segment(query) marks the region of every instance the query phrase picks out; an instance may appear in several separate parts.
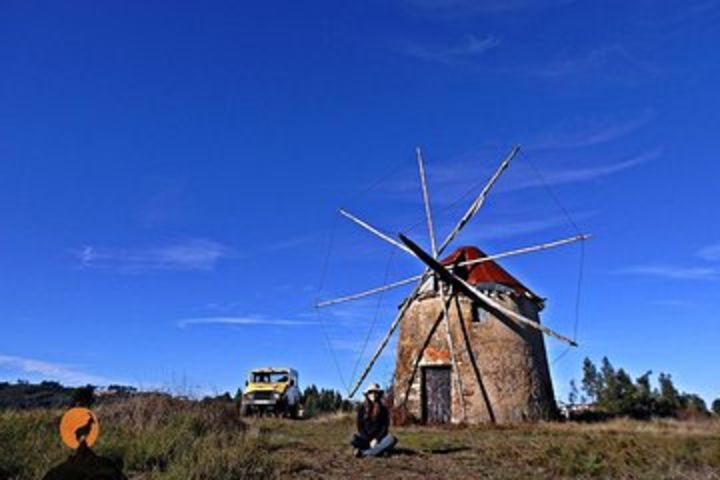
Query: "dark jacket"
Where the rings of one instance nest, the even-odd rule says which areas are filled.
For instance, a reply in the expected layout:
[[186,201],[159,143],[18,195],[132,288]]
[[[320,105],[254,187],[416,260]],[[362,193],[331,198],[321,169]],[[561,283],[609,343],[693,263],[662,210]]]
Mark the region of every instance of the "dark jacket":
[[357,416],[357,425],[358,433],[369,441],[370,440],[375,439],[379,441],[387,435],[389,426],[389,413],[387,408],[380,402],[379,409],[380,407],[379,413],[374,420],[366,415],[366,409],[364,404],[359,408]]

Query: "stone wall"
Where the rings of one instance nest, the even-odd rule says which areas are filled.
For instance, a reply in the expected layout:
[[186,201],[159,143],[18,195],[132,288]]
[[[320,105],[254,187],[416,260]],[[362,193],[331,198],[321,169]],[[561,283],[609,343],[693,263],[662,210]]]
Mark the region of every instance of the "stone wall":
[[[555,414],[554,396],[550,378],[543,335],[537,330],[485,311],[479,322],[473,321],[473,302],[458,294],[449,305],[450,327],[458,368],[452,371],[451,416],[452,423],[460,423],[463,419],[457,380],[460,374],[467,424],[490,422],[506,423],[547,419]],[[411,418],[420,420],[422,416],[421,367],[434,365],[451,366],[450,352],[446,340],[445,321],[440,321],[442,314],[441,297],[430,290],[414,301],[401,323],[394,383],[394,397],[395,407]],[[529,299],[512,294],[496,294],[495,299],[530,319],[539,321],[539,305]]]

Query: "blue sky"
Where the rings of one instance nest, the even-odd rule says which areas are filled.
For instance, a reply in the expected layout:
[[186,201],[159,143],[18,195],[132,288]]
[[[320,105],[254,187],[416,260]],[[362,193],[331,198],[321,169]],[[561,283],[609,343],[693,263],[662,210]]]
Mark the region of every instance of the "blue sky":
[[[720,381],[712,369],[720,338],[717,303],[720,280],[720,226],[717,221],[720,138],[717,134],[720,2],[713,0],[679,2],[398,0],[358,2],[65,2],[4,2],[0,7],[0,307],[0,378],[54,378],[68,383],[113,382],[203,392],[233,390],[241,385],[249,367],[290,364],[301,371],[301,382],[343,388],[388,326],[405,290],[315,313],[313,302],[418,273],[420,264],[337,216],[342,206],[391,233],[403,231],[428,246],[413,149],[423,146],[439,236],[444,237],[487,177],[515,143],[524,147],[482,210],[453,245],[476,244],[491,253],[575,234],[563,210],[594,240],[588,241],[577,334],[580,346],[552,364],[558,397],[566,397],[568,380],[579,375],[582,358],[607,356],[637,376],[648,370],[670,372],[680,388],[712,399],[720,396]],[[574,245],[501,263],[549,301],[543,321],[559,332],[574,334],[579,247]],[[371,379],[386,382],[395,363],[392,347],[382,358]],[[565,351],[564,346],[548,338],[551,361]]]

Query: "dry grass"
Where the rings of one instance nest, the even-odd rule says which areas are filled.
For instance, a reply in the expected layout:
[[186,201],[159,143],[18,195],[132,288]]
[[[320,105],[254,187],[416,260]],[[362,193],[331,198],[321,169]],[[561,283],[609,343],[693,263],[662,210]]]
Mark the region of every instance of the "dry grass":
[[615,419],[604,422],[593,424],[562,424],[564,423],[547,424],[547,428],[552,428],[593,431],[596,432],[613,432],[657,434],[670,434],[677,435],[682,434],[693,435],[720,436],[720,419],[712,418],[710,419],[695,419],[682,421],[671,419],[659,419],[648,421],[637,421],[629,419]]
[[[387,478],[535,478],[720,479],[720,421],[663,421],[643,422],[619,420],[598,424],[544,424],[501,427],[433,428],[414,426],[393,429],[400,440],[397,453],[389,458],[357,459],[351,457],[347,443],[353,428],[353,418],[347,414],[326,416],[306,421],[254,420],[247,426],[240,421],[234,408],[224,404],[206,405],[160,397],[136,399],[125,403],[98,407],[102,431],[95,449],[98,453],[121,461],[128,476],[135,479],[177,479],[304,478],[360,478],[380,476]],[[0,479],[35,479],[70,453],[60,445],[56,426],[62,412],[46,410],[0,413]]]

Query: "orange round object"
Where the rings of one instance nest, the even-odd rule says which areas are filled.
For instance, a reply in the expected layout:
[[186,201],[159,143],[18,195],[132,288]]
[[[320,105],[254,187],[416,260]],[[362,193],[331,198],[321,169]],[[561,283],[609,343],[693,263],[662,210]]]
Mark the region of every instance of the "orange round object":
[[77,449],[80,445],[81,441],[84,440],[87,446],[92,446],[96,441],[99,435],[100,428],[98,420],[95,414],[89,409],[80,407],[76,407],[68,410],[63,416],[60,423],[60,433],[63,443],[72,449]]

